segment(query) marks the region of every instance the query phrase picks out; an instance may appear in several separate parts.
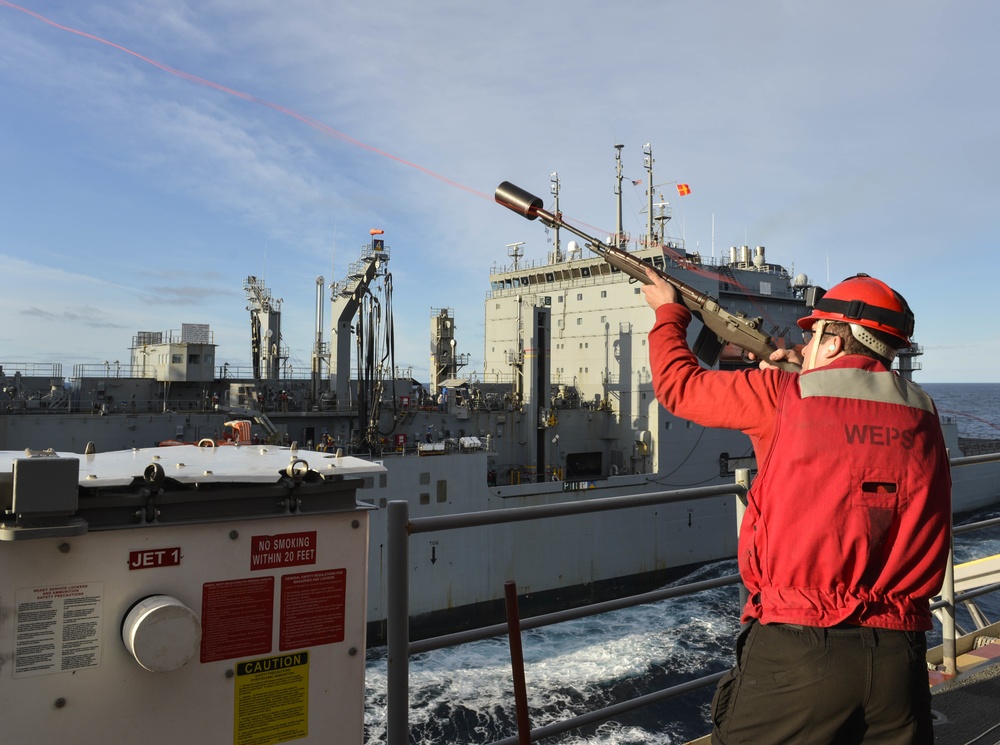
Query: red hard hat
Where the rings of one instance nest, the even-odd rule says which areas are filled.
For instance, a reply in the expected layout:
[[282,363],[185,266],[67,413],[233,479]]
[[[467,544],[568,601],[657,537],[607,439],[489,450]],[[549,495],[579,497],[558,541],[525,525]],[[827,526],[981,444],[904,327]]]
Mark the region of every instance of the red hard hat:
[[904,298],[883,282],[866,274],[861,273],[846,279],[829,290],[817,301],[810,315],[798,320],[799,327],[808,330],[820,319],[840,322],[851,323],[890,334],[900,340],[904,346],[909,346],[914,326],[914,316]]

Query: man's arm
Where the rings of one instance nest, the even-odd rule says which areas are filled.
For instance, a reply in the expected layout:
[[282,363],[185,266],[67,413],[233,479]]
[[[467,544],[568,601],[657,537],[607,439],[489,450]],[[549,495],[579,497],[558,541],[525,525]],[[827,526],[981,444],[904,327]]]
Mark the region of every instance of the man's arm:
[[780,389],[792,375],[774,368],[762,370],[727,371],[707,370],[701,366],[687,344],[686,337],[691,315],[685,306],[677,301],[676,293],[669,284],[657,278],[643,289],[648,304],[656,310],[656,322],[649,334],[650,358],[655,396],[674,415],[704,426],[742,430],[754,439],[755,448],[769,445],[773,427],[774,413]]

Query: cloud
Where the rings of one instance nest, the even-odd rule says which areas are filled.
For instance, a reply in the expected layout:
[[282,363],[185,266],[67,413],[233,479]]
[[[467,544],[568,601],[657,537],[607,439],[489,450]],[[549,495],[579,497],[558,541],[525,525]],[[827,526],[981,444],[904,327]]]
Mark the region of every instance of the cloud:
[[[693,195],[673,201],[672,230],[709,255],[713,225],[720,255],[731,244],[765,244],[770,258],[813,275],[846,275],[866,265],[910,279],[899,258],[915,259],[922,272],[962,223],[964,243],[981,263],[996,229],[998,151],[992,143],[992,39],[1000,9],[982,1],[947,8],[924,0],[873,5],[637,3],[538,3],[473,4],[457,1],[368,3],[154,0],[150,2],[51,3],[44,13],[179,69],[313,118],[337,132],[324,133],[281,111],[175,77],[116,49],[51,28],[9,9],[0,11],[0,77],[8,94],[0,124],[20,151],[1,154],[10,177],[0,191],[0,252],[39,258],[12,307],[67,314],[95,308],[154,327],[189,308],[208,316],[230,348],[243,350],[246,308],[239,298],[241,276],[263,273],[276,294],[284,297],[289,344],[307,359],[312,337],[314,275],[322,272],[340,280],[371,227],[383,227],[393,248],[400,330],[416,368],[426,370],[426,309],[455,306],[465,346],[478,358],[489,266],[506,261],[505,244],[525,240],[526,258],[543,259],[548,249],[544,230],[492,204],[492,189],[506,179],[546,196],[549,172],[560,172],[564,212],[600,234],[615,227],[613,144],[623,143],[627,174],[643,178],[641,145],[653,143],[657,182],[691,182]],[[641,193],[626,201],[626,227],[637,236],[643,229]],[[921,285],[911,305],[940,307],[939,296]],[[30,215],[30,207],[76,225],[73,233]],[[954,363],[929,351],[926,368],[960,370]],[[46,260],[69,271],[57,279],[40,267]],[[63,293],[53,295],[41,283],[56,279]]]

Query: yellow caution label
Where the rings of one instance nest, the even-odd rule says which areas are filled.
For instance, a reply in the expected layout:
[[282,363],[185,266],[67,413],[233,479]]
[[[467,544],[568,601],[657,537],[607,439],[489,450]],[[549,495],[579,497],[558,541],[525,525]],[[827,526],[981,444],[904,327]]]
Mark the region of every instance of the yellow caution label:
[[309,654],[307,650],[278,656],[240,662],[236,665],[235,698],[234,745],[275,745],[308,736],[308,700]]

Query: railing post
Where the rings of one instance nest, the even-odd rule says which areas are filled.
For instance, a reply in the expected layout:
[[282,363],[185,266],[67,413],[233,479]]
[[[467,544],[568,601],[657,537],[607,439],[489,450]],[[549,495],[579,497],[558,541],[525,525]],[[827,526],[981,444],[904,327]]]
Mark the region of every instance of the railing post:
[[386,640],[387,644],[387,745],[407,745],[409,741],[409,711],[408,692],[409,660],[409,619],[408,596],[409,585],[408,560],[408,502],[404,500],[393,500],[388,503],[387,518],[387,586],[388,591]]
[[[735,474],[736,484],[746,490],[743,495],[736,493],[736,523],[737,543],[738,541],[742,522],[746,511],[747,501],[746,492],[748,492],[751,484],[750,473],[750,469],[736,469]],[[740,600],[739,615],[742,615],[743,608],[745,607],[748,600],[748,591],[744,583],[740,583],[739,588],[739,596]],[[739,553],[739,549],[737,547],[737,557]]]
[[956,627],[955,616],[956,612],[953,543],[953,537],[951,538],[941,595],[947,604],[943,609],[942,628],[942,657],[946,675],[957,675]]
[[509,647],[511,659],[518,741],[520,745],[530,745],[531,739],[531,730],[527,700],[526,685],[516,583],[512,580],[507,580],[504,585]]

